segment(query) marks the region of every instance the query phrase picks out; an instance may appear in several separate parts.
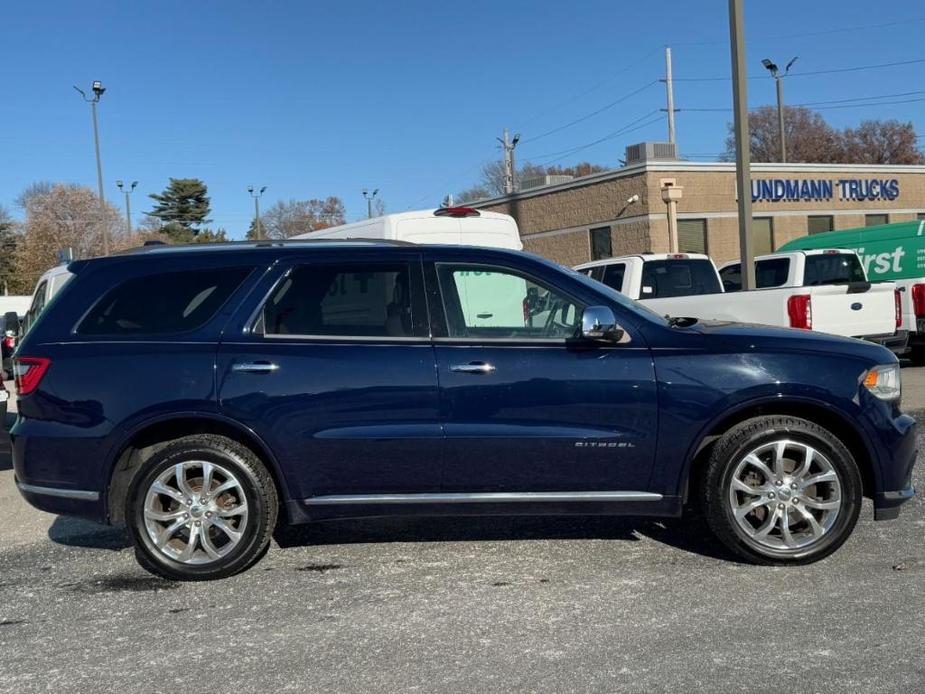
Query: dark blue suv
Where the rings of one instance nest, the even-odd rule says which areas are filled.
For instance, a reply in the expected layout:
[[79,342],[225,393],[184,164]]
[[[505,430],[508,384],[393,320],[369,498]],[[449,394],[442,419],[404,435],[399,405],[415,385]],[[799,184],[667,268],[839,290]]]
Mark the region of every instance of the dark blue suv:
[[219,578],[244,570],[265,554],[276,523],[401,514],[619,514],[678,517],[687,507],[699,509],[718,538],[741,557],[759,563],[804,563],[827,556],[845,541],[857,521],[863,494],[873,498],[876,519],[891,519],[913,492],[910,479],[916,453],[913,419],[899,412],[900,371],[894,354],[870,343],[805,332],[661,317],[586,277],[529,254],[467,247],[421,246],[357,240],[153,248],[70,264],[74,277],[30,328],[15,357],[20,412],[12,432],[16,481],[24,497],[38,509],[127,525],[142,566],[165,577],[185,579]]

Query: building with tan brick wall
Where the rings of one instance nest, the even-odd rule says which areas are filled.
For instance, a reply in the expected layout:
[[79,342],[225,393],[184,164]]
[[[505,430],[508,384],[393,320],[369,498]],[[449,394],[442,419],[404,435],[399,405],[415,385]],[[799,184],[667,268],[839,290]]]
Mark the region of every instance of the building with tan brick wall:
[[[735,170],[733,164],[659,160],[641,162],[618,169],[472,203],[474,207],[512,215],[518,223],[525,249],[570,266],[602,257],[644,252],[669,252],[668,208],[662,197],[662,187],[669,181],[682,190],[677,208],[679,251],[708,253],[719,263],[739,257]],[[752,164],[753,231],[756,254],[768,253],[792,239],[809,233],[925,218],[925,166],[798,164]]]

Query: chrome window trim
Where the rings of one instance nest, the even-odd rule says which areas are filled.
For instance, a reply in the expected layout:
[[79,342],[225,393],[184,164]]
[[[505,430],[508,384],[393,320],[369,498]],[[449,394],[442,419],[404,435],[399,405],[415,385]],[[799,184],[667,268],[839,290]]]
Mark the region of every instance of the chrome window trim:
[[68,489],[33,485],[23,483],[17,480],[16,484],[20,492],[71,499],[90,501],[97,501],[99,498],[99,492],[93,491]]
[[581,491],[577,492],[493,492],[471,493],[436,493],[325,495],[302,500],[307,505],[347,505],[409,503],[473,503],[574,502],[629,501],[662,501],[663,495],[657,493],[636,491]]

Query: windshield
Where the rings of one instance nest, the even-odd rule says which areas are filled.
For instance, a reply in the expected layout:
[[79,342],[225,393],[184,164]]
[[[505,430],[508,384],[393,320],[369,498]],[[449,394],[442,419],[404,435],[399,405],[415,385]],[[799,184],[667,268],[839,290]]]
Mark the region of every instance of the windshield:
[[825,254],[807,256],[804,274],[804,286],[814,286],[832,284],[863,282],[867,281],[863,268],[856,254],[841,254],[827,253]]

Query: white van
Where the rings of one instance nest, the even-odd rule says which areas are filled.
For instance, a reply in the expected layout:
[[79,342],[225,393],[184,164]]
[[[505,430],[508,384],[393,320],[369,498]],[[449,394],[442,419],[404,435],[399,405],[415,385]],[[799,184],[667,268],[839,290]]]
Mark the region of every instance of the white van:
[[464,207],[448,207],[437,209],[395,213],[298,235],[292,238],[362,238],[406,241],[411,243],[486,246],[519,250],[523,249],[517,224],[511,216]]
[[25,315],[21,330],[24,334],[28,328],[38,317],[44,308],[59,291],[74,275],[68,271],[67,265],[59,265],[48,270],[39,278],[32,296],[29,308]]

